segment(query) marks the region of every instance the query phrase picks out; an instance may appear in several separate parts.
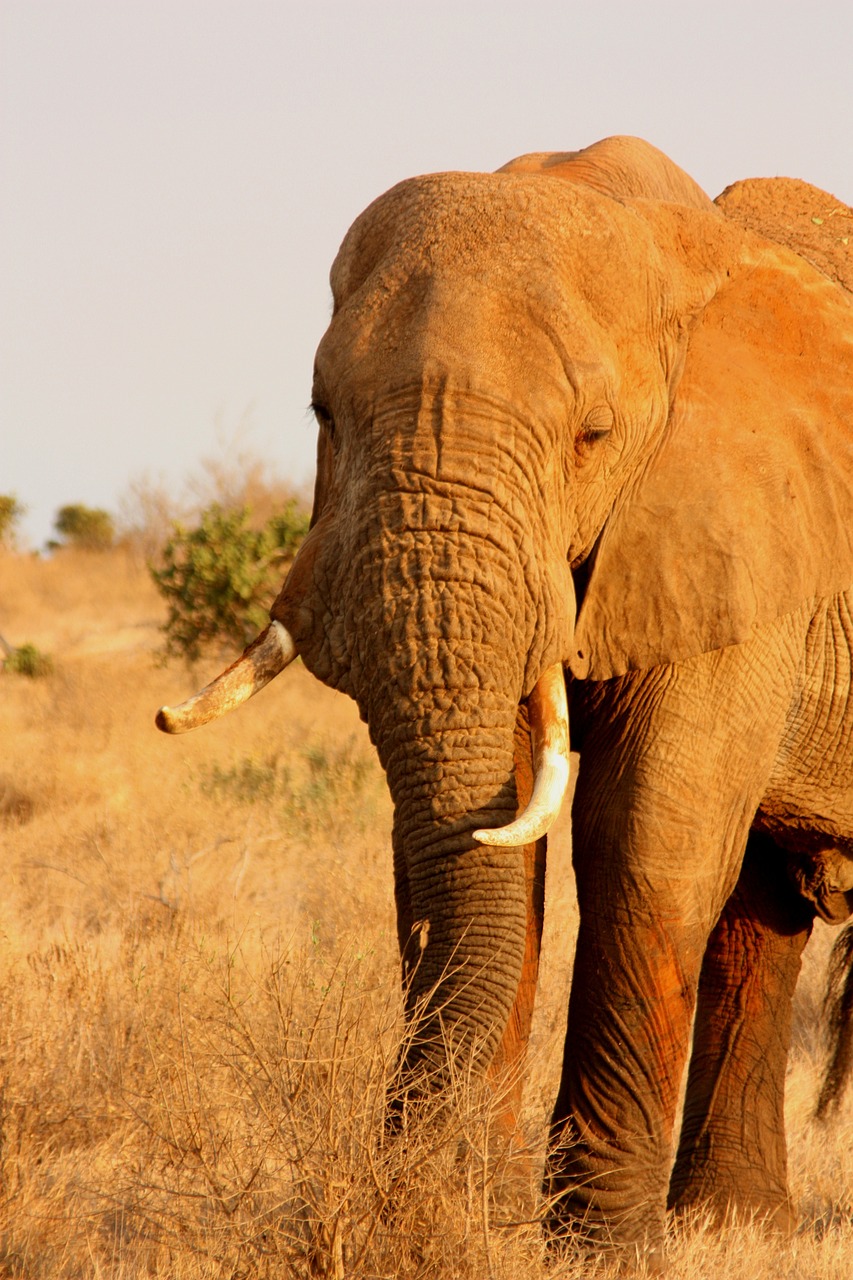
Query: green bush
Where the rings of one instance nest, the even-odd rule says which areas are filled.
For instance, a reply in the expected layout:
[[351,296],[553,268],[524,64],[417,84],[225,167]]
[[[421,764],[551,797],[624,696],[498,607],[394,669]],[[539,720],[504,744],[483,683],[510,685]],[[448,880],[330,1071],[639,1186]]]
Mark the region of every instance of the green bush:
[[277,758],[259,761],[249,756],[228,767],[223,767],[214,762],[199,778],[199,787],[204,794],[219,799],[224,799],[250,806],[258,801],[266,803],[271,800],[279,789],[289,784],[289,772],[285,769],[280,769]]
[[27,509],[20,503],[14,494],[0,494],[0,546],[13,546],[15,541],[16,525]]
[[31,678],[39,678],[50,674],[53,670],[53,660],[41,651],[32,643],[27,643],[10,651],[3,664],[5,671]]
[[360,750],[355,740],[351,738],[342,742],[314,742],[292,750],[284,760],[276,754],[259,757],[253,755],[241,758],[228,765],[216,763],[201,767],[197,779],[199,789],[206,796],[225,805],[262,806],[267,814],[278,814],[292,831],[310,835],[339,823],[345,811],[347,828],[362,833],[375,819],[377,799],[385,794],[384,778],[372,753]]
[[60,508],[54,522],[54,528],[67,544],[88,550],[106,550],[112,546],[115,538],[115,529],[112,516],[105,510],[97,508],[90,508],[82,504],[70,504]]
[[196,661],[211,644],[242,648],[268,621],[268,607],[277,592],[285,563],[292,558],[307,531],[308,518],[293,502],[259,529],[251,527],[248,507],[228,511],[215,504],[202,511],[199,525],[191,529],[177,523],[162,553],[162,567],[150,566],[151,575],[169,610],[164,626],[166,655]]

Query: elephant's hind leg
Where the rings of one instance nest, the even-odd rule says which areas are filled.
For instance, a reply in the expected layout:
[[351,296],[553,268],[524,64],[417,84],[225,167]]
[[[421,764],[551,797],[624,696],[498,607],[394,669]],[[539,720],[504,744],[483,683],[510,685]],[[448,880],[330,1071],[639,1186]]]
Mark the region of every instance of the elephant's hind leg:
[[787,855],[767,836],[754,831],[750,835],[740,878],[709,940],[702,967],[680,1143],[670,1185],[669,1206],[677,1210],[708,1205],[721,1217],[732,1210],[762,1215],[784,1231],[794,1226],[787,1188],[787,1161],[783,1113],[785,1072],[791,1032],[791,1001],[815,913],[813,905],[801,897],[786,874]]

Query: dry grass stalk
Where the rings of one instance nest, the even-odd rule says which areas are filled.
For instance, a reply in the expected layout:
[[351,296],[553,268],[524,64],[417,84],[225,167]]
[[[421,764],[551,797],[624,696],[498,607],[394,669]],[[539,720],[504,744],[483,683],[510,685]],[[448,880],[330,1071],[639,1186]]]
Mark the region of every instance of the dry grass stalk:
[[[383,1118],[402,1036],[388,845],[390,810],[381,775],[352,704],[319,687],[300,667],[228,722],[172,742],[153,731],[153,710],[185,692],[186,674],[153,667],[159,615],[143,569],[118,551],[104,557],[0,558],[0,586],[17,634],[31,636],[58,658],[54,674],[39,682],[0,676],[0,823],[3,923],[0,945],[0,1275],[35,1280],[249,1277],[553,1277],[608,1276],[605,1265],[546,1256],[537,1224],[537,1188],[564,1027],[566,990],[575,919],[565,843],[553,844],[541,992],[530,1059],[523,1143],[508,1149],[496,1137],[495,1106],[459,1062],[449,1106],[410,1119],[398,1135],[385,1133]],[[791,1174],[804,1231],[789,1244],[766,1238],[748,1223],[712,1232],[700,1221],[673,1232],[668,1248],[673,1277],[848,1279],[853,1244],[853,1099],[844,1100],[827,1126],[811,1121],[822,1061],[820,994],[833,935],[821,928],[809,948],[798,994],[788,1092]]]

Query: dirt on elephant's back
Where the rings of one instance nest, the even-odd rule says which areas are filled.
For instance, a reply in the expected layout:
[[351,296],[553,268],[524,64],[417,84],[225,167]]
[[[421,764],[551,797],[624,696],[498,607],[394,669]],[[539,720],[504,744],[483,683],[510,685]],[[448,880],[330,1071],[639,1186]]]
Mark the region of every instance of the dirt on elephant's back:
[[735,183],[725,189],[714,202],[729,219],[797,252],[824,274],[853,293],[853,209],[832,195],[802,180],[785,178],[757,178]]

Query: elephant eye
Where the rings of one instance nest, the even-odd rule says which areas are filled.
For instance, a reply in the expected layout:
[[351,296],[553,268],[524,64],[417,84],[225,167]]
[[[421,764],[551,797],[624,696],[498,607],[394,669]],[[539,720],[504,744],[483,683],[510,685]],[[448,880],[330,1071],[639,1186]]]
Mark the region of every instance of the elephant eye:
[[593,444],[602,441],[611,435],[612,431],[611,427],[604,428],[588,427],[584,427],[579,438],[580,442],[584,444]]
[[577,439],[578,445],[592,445],[605,439],[611,434],[614,424],[614,414],[612,409],[607,405],[597,407],[587,414],[581,426]]
[[327,432],[330,438],[334,440],[334,421],[331,414],[322,403],[312,400],[310,407],[320,427]]

